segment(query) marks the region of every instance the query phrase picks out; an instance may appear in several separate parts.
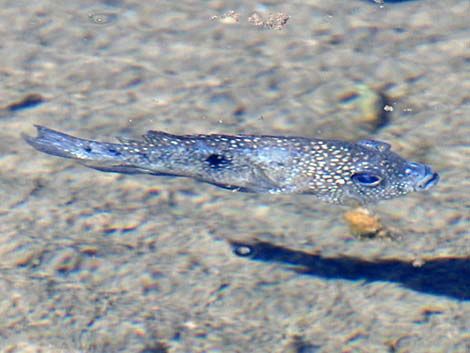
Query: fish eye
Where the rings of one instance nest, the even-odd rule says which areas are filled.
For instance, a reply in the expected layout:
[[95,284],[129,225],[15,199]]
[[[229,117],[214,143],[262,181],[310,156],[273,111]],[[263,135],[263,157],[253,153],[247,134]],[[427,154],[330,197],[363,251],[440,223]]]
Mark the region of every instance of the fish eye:
[[380,175],[374,173],[368,172],[357,172],[351,176],[351,179],[356,183],[365,186],[371,187],[379,185],[383,179]]

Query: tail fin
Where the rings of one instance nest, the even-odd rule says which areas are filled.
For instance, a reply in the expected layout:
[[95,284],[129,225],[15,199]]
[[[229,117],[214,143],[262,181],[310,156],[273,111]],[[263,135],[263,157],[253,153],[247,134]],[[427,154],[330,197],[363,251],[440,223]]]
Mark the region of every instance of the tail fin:
[[105,143],[82,139],[53,130],[42,126],[36,125],[38,136],[34,137],[22,135],[26,142],[39,151],[52,155],[67,158],[80,160],[85,162],[90,161],[102,161],[115,162],[122,161],[124,152],[121,144]]
[[93,141],[85,140],[62,133],[39,125],[35,125],[38,134],[37,137],[33,137],[23,134],[22,135],[26,142],[39,151],[49,154],[61,157],[75,159],[87,160],[91,157]]
[[36,125],[38,134],[37,137],[22,135],[26,142],[39,151],[52,155],[77,160],[86,166],[95,169],[106,172],[111,172],[131,174],[142,173],[153,173],[153,171],[147,169],[143,166],[139,166],[138,159],[134,155],[134,161],[129,160],[130,153],[127,150],[125,145],[109,143],[105,143],[89,140],[82,139],[53,130],[42,126]]

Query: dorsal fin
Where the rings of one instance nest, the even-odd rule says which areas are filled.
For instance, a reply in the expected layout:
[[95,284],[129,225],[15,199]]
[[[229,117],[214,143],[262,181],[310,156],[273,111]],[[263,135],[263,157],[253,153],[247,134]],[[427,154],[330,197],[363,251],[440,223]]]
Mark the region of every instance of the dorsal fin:
[[372,140],[361,140],[357,142],[360,145],[370,149],[374,149],[380,152],[385,152],[390,150],[391,146],[391,145],[387,143],[382,141]]
[[168,144],[172,142],[173,141],[177,141],[181,139],[181,137],[179,136],[160,131],[150,130],[143,136],[144,141],[149,144]]
[[128,145],[137,145],[142,143],[142,141],[137,140],[129,138],[118,136],[116,137],[115,137],[121,144]]

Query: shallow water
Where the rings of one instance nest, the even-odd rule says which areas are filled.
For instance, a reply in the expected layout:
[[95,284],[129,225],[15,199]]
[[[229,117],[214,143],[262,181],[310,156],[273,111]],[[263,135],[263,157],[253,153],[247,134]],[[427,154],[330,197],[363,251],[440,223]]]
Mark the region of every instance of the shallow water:
[[[468,1],[411,1],[376,4],[371,1],[345,1],[275,2],[256,6],[249,2],[117,2],[3,1],[0,22],[2,37],[0,170],[0,352],[470,352],[470,153],[469,94],[470,90]],[[307,195],[259,195],[235,193],[185,179],[98,173],[70,161],[39,154],[22,141],[20,133],[33,134],[36,123],[79,136],[110,142],[115,135],[137,136],[150,129],[179,133],[275,134],[348,139],[372,138],[389,142],[394,150],[409,159],[428,164],[440,172],[441,180],[433,189],[369,207],[399,238],[364,240],[354,238],[342,216],[347,208],[323,204]],[[289,16],[287,23],[277,22],[268,14],[281,12]]]

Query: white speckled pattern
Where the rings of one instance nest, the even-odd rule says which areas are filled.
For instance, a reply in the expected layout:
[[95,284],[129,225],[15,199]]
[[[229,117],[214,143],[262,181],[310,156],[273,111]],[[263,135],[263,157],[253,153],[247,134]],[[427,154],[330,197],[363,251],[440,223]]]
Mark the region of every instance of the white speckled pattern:
[[191,135],[181,136],[150,130],[141,142],[121,139],[121,144],[104,143],[76,138],[38,125],[38,138],[26,137],[26,141],[41,152],[78,160],[90,167],[104,171],[126,173],[145,173],[157,175],[172,175],[189,177],[222,187],[239,191],[259,193],[305,193],[312,194],[327,202],[343,204],[353,198],[363,204],[401,196],[410,192],[429,188],[436,184],[439,178],[430,167],[417,163],[410,162],[390,151],[390,145],[379,141],[367,140],[354,143],[338,140],[325,140],[296,137],[265,136]]

